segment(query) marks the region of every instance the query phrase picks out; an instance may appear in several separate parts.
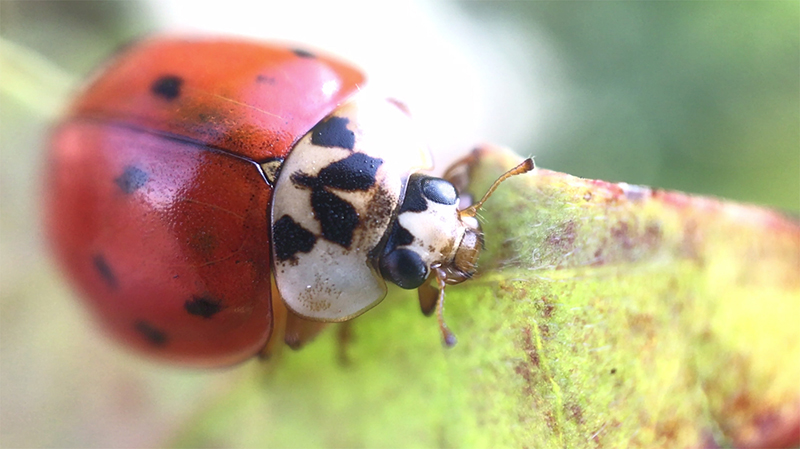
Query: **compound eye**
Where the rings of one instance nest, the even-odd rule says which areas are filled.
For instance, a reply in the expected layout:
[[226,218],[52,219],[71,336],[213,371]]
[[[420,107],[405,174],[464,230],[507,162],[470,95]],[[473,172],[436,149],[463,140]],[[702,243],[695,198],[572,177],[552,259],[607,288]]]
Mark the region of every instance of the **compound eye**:
[[417,288],[424,283],[428,276],[428,268],[416,252],[403,248],[399,248],[385,255],[381,260],[380,265],[381,273],[385,279],[405,289],[413,289]]
[[427,178],[422,181],[422,191],[424,196],[428,199],[434,202],[445,205],[455,205],[458,199],[458,195],[454,186],[449,182],[443,179],[437,178]]

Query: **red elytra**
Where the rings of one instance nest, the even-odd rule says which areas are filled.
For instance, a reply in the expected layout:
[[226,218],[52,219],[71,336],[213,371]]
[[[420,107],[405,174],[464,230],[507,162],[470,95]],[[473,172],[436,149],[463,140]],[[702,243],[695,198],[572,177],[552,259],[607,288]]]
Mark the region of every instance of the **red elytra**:
[[[238,363],[263,349],[273,331],[273,315],[268,210],[273,192],[260,170],[259,163],[284,158],[303,135],[359,89],[365,79],[361,72],[347,64],[299,50],[244,41],[158,38],[132,46],[101,73],[75,103],[54,134],[46,174],[45,214],[46,230],[61,265],[103,325],[124,342],[156,357],[204,367]],[[294,332],[304,332],[317,324],[305,323],[294,326]],[[285,326],[285,311],[278,310],[278,327]]]

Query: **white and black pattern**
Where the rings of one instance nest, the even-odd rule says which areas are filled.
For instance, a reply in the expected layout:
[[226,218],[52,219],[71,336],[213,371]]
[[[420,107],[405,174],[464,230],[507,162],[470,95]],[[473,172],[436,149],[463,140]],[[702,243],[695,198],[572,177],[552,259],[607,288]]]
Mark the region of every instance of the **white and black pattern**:
[[291,174],[290,179],[293,184],[311,189],[311,206],[317,220],[320,224],[322,237],[345,248],[350,248],[355,230],[359,223],[359,214],[353,206],[334,193],[337,190],[349,192],[368,192],[376,183],[376,172],[383,162],[381,159],[371,157],[363,153],[354,153],[344,159],[334,162],[322,169],[317,176],[311,176],[301,172]]
[[343,321],[364,312],[383,298],[387,289],[372,260],[382,251],[375,249],[382,241],[400,204],[400,198],[410,173],[429,164],[428,156],[407,115],[392,103],[383,99],[359,94],[358,98],[342,106],[312,129],[298,143],[284,162],[276,183],[272,209],[272,228],[273,260],[277,286],[287,306],[299,315],[311,319],[326,321]]
[[396,221],[394,222],[378,266],[384,279],[406,289],[418,288],[428,279],[431,266],[443,264],[453,259],[464,232],[457,209],[458,195],[452,184],[445,180],[416,173],[410,176],[404,198]]

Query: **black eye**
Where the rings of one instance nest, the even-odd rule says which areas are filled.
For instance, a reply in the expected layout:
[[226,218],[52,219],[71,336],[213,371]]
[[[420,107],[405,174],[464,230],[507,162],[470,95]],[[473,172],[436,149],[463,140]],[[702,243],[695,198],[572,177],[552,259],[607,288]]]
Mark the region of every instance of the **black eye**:
[[385,255],[381,260],[380,265],[381,273],[385,279],[405,289],[415,289],[424,283],[428,276],[428,268],[423,262],[418,254],[410,250],[401,248],[393,251]]
[[422,185],[422,192],[426,198],[437,203],[447,205],[455,205],[458,198],[457,192],[452,184],[442,179],[436,178],[428,178],[423,180]]

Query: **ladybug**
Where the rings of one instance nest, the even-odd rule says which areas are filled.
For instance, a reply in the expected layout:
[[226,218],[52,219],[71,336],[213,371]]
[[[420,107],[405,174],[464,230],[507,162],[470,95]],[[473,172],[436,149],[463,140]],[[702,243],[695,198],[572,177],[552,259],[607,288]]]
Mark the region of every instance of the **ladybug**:
[[[481,203],[459,211],[459,196],[451,182],[419,173],[431,167],[430,157],[403,104],[370,91],[361,71],[348,64],[304,50],[241,40],[158,37],[131,46],[97,75],[54,130],[46,173],[45,228],[57,259],[102,325],[124,343],[157,358],[197,366],[222,366],[237,363],[264,351],[274,333],[296,348],[312,338],[325,323],[350,320],[376,305],[386,295],[386,280],[405,289],[418,289],[423,312],[431,313],[438,303],[440,327],[446,343],[455,343],[442,318],[444,285],[461,282],[472,277],[483,240],[475,214]],[[500,179],[534,168],[530,159]]]

